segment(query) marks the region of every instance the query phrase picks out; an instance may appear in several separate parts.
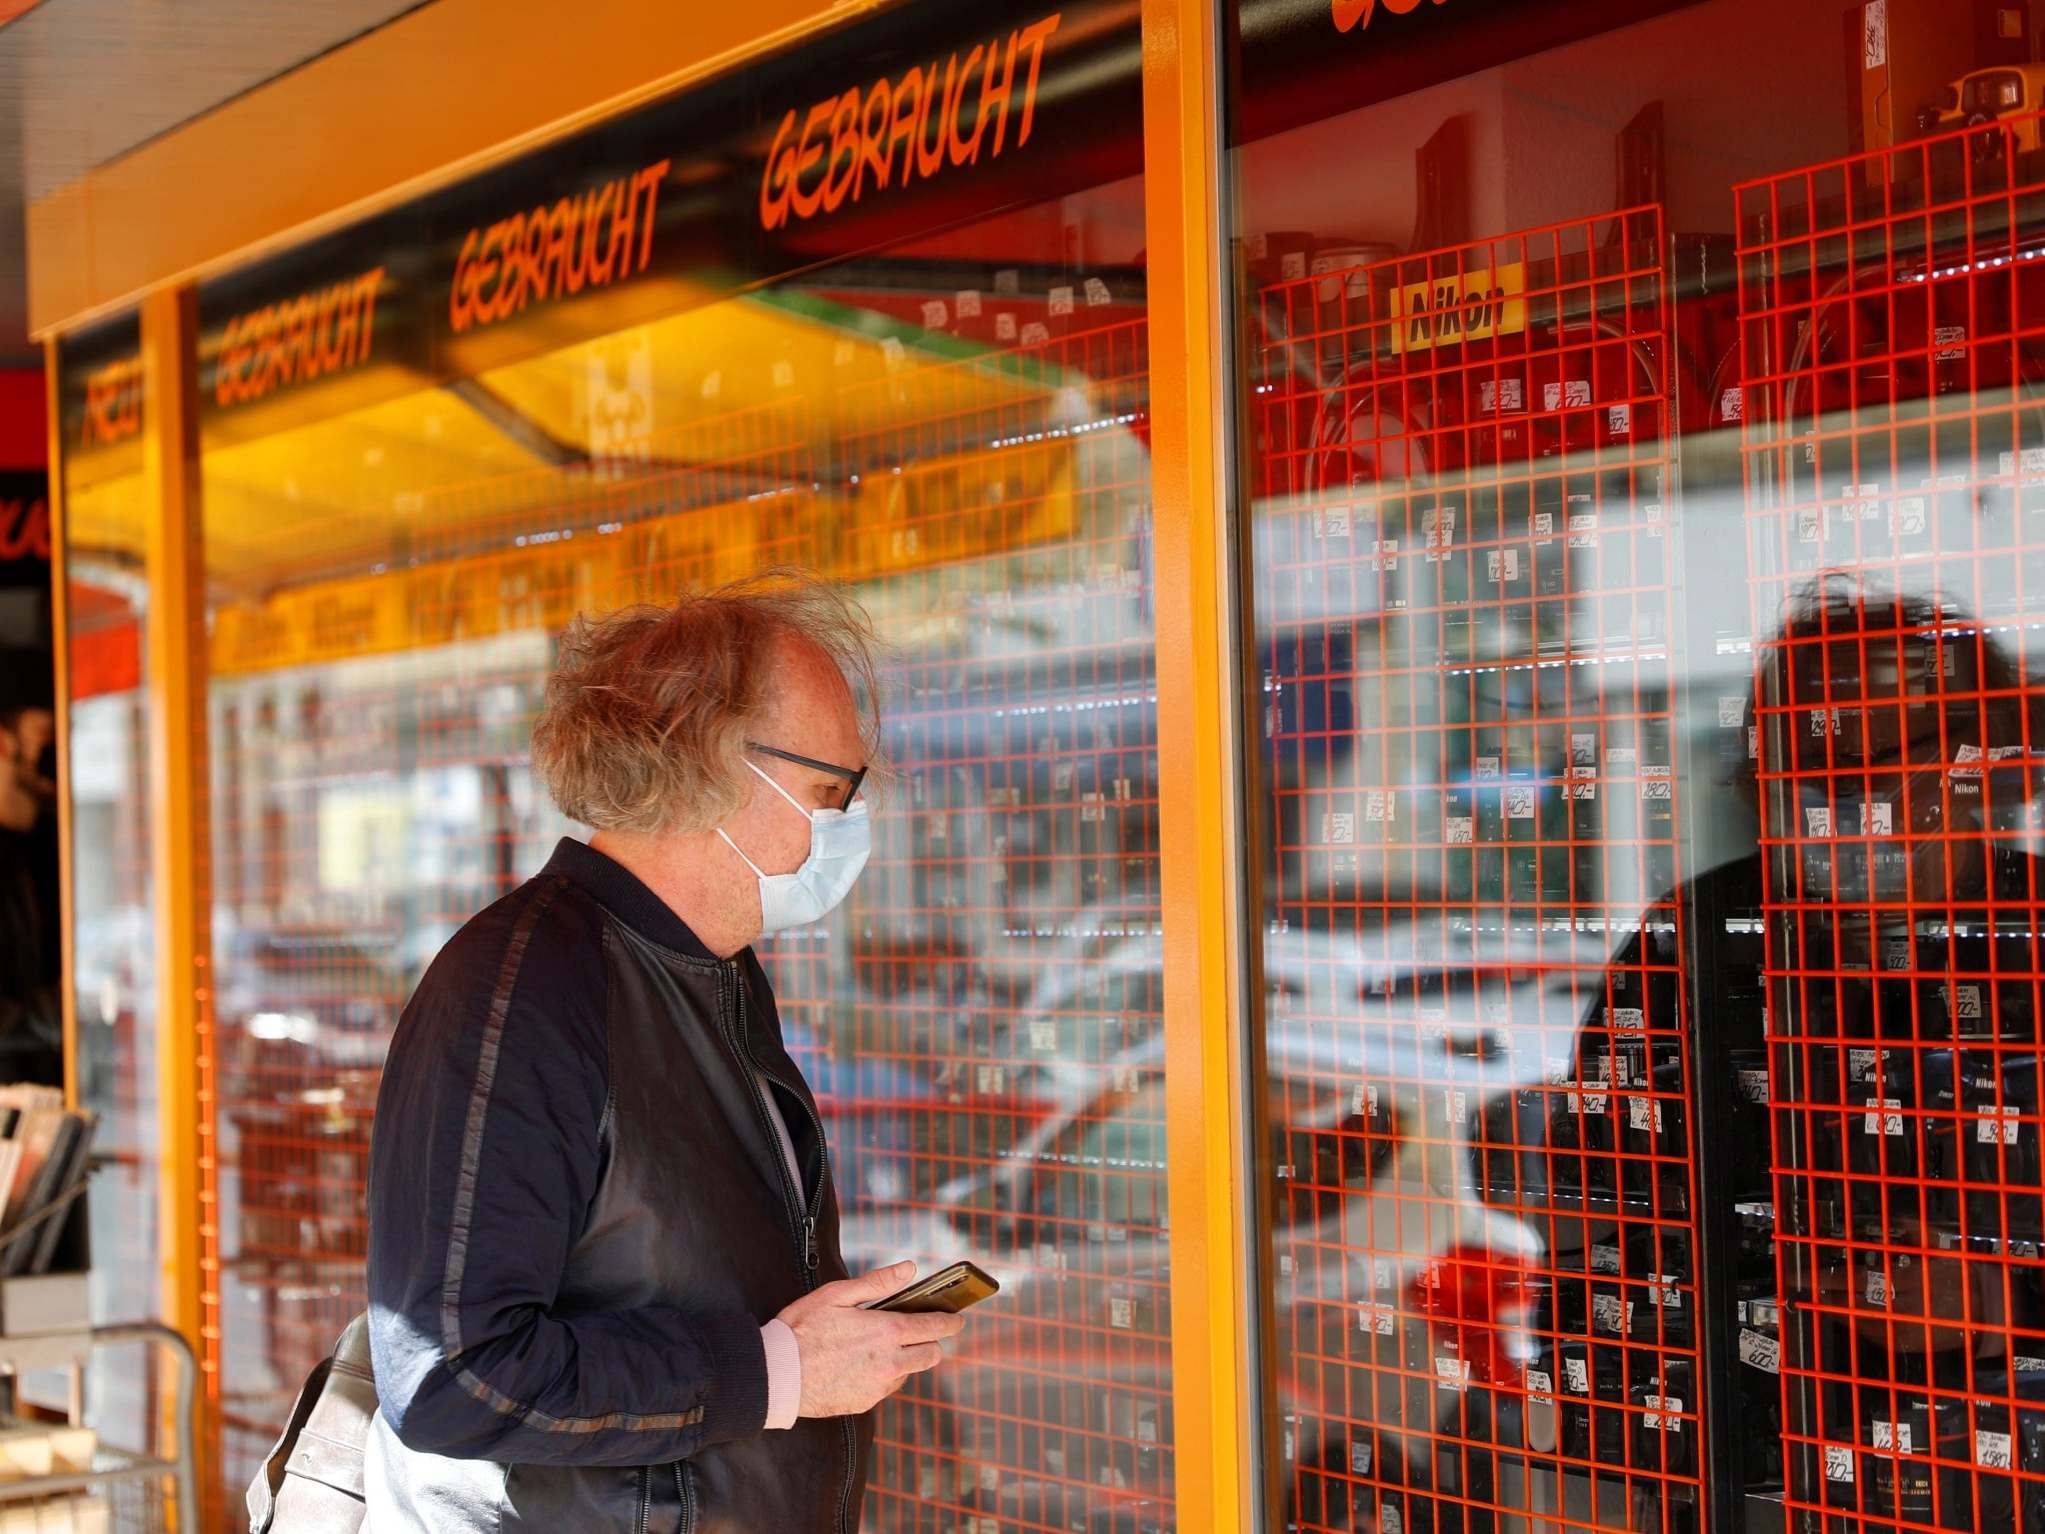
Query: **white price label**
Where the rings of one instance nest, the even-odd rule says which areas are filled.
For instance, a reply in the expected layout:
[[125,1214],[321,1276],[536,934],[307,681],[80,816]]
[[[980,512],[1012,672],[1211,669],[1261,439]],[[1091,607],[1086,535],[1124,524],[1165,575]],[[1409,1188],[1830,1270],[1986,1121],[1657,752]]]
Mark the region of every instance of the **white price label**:
[[1585,1359],[1570,1357],[1564,1357],[1563,1362],[1564,1379],[1566,1388],[1573,1393],[1588,1395],[1590,1391],[1588,1365]]
[[1023,325],[1020,336],[1020,344],[1027,346],[1039,346],[1048,344],[1050,337],[1049,327],[1041,322],[1032,321]]
[[1554,1388],[1552,1378],[1547,1372],[1529,1369],[1525,1376],[1530,1398],[1535,1404],[1552,1405]]
[[1984,1144],[2000,1143],[2006,1146],[2017,1144],[2021,1125],[2015,1108],[1983,1109],[1977,1120],[1977,1142]]
[[1111,300],[1110,291],[1105,281],[1098,277],[1088,277],[1084,283],[1084,291],[1086,302],[1090,307],[1099,307],[1108,305]]
[[1885,1273],[1879,1269],[1870,1269],[1866,1272],[1864,1290],[1866,1301],[1871,1306],[1886,1308],[1888,1301],[1888,1281]]
[[995,333],[998,341],[1015,342],[1018,337],[1018,324],[1016,316],[1011,312],[998,312],[995,318]]
[[1439,1356],[1434,1360],[1438,1386],[1452,1391],[1461,1392],[1467,1389],[1470,1379],[1470,1364],[1461,1358]]
[[1827,1444],[1824,1448],[1824,1472],[1826,1480],[1838,1483],[1852,1484],[1855,1479],[1855,1455],[1851,1448]]
[[1502,758],[1495,756],[1477,756],[1473,763],[1473,777],[1479,781],[1494,781],[1500,779],[1502,771]]
[[1111,1298],[1109,1302],[1109,1321],[1112,1328],[1123,1330],[1134,1329],[1134,1301],[1129,1298]]
[[1900,1099],[1870,1098],[1865,1100],[1864,1107],[1868,1110],[1864,1115],[1864,1133],[1870,1135],[1878,1134],[1901,1137],[1904,1133],[1903,1116],[1898,1111],[1902,1106]]
[[2006,1470],[2012,1467],[2012,1440],[2009,1434],[1977,1429],[1974,1435],[1976,1463],[1983,1468]]
[[947,304],[942,300],[927,300],[922,305],[922,320],[926,329],[943,329],[949,322],[949,313]]
[[1877,1449],[1885,1449],[1907,1454],[1914,1451],[1913,1429],[1908,1422],[1897,1424],[1877,1420],[1873,1423],[1872,1446]]
[[982,310],[981,296],[978,290],[960,290],[955,294],[954,306],[957,316],[962,319],[981,316]]
[[1355,839],[1356,818],[1352,812],[1329,813],[1323,817],[1322,838],[1324,843],[1339,844],[1353,843]]
[[1350,1445],[1349,1460],[1351,1472],[1357,1475],[1366,1475],[1370,1473],[1373,1460],[1372,1444],[1367,1440],[1357,1440]]
[[1374,1303],[1367,1303],[1359,1307],[1359,1329],[1380,1336],[1391,1336],[1395,1329],[1396,1314],[1393,1306]]
[[1604,1244],[1592,1244],[1589,1255],[1590,1271],[1596,1273],[1616,1275],[1621,1272],[1622,1256],[1620,1248],[1614,1245]]
[[1058,286],[1050,289],[1048,296],[1048,313],[1054,317],[1072,315],[1075,307],[1075,290],[1070,286]]
[[1513,786],[1505,789],[1504,802],[1506,818],[1516,820],[1529,820],[1535,818],[1535,792],[1531,787]]
[[1614,1030],[1626,1032],[1639,1032],[1645,1030],[1645,1020],[1644,1009],[1636,1007],[1612,1007],[1607,1009],[1608,1026]]
[[1397,820],[1395,795],[1389,791],[1373,790],[1366,793],[1366,820],[1375,823],[1391,823]]
[[1779,1374],[1780,1360],[1780,1346],[1778,1340],[1758,1331],[1742,1328],[1738,1342],[1739,1357],[1744,1363],[1771,1374]]
[[1684,1407],[1680,1398],[1649,1395],[1644,1398],[1644,1404],[1647,1409],[1644,1415],[1644,1425],[1651,1430],[1655,1429],[1675,1433],[1681,1432],[1680,1414]]
[[1445,828],[1447,845],[1469,845],[1474,843],[1474,818],[1466,816],[1452,816],[1447,818]]

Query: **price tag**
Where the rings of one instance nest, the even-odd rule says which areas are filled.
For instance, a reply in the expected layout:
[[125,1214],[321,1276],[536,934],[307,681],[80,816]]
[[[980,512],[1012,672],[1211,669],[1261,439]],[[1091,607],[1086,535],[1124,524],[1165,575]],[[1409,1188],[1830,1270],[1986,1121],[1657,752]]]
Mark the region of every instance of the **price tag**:
[[1636,1007],[1612,1007],[1607,1009],[1607,1025],[1617,1031],[1635,1032],[1644,1031],[1645,1027],[1644,1009]]
[[1470,1366],[1468,1362],[1459,1358],[1439,1356],[1434,1360],[1438,1386],[1459,1393],[1466,1390],[1470,1379]]
[[1869,1135],[1902,1136],[1904,1132],[1902,1115],[1898,1111],[1902,1105],[1899,1099],[1870,1098],[1865,1100],[1864,1133]]
[[1070,286],[1058,286],[1050,289],[1048,296],[1048,313],[1054,317],[1072,315],[1075,307],[1075,290]]
[[1621,1252],[1619,1247],[1613,1245],[1595,1244],[1590,1248],[1590,1270],[1594,1273],[1617,1275],[1621,1272]]
[[1588,1395],[1590,1391],[1587,1359],[1565,1357],[1563,1361],[1564,1379],[1566,1388],[1573,1393]]
[[1780,1345],[1777,1339],[1744,1327],[1740,1332],[1738,1342],[1738,1355],[1744,1363],[1771,1374],[1778,1374],[1780,1365]]
[[1983,1109],[1977,1121],[1977,1143],[2012,1146],[2018,1143],[2018,1136],[2021,1125],[2015,1108]]
[[1907,1454],[1914,1451],[1912,1428],[1908,1422],[1896,1424],[1878,1420],[1873,1423],[1873,1447],[1877,1449],[1888,1449]]
[[1855,1481],[1854,1452],[1851,1448],[1827,1444],[1824,1448],[1824,1472],[1826,1480],[1838,1483],[1851,1484]]
[[1032,321],[1023,325],[1020,336],[1020,344],[1027,346],[1039,346],[1048,344],[1050,337],[1049,327],[1041,322]]
[[1098,277],[1088,277],[1083,284],[1086,303],[1091,307],[1107,306],[1111,300],[1110,290],[1104,280]]
[[1446,1120],[1452,1127],[1461,1125],[1467,1121],[1467,1096],[1465,1090],[1455,1089],[1446,1093]]
[[1635,1097],[1630,1097],[1628,1101],[1630,1127],[1637,1131],[1661,1132],[1663,1126],[1660,1100]]
[[1445,840],[1448,845],[1471,845],[1474,841],[1474,818],[1465,816],[1451,816],[1446,819],[1445,832]]
[[1888,1281],[1885,1273],[1879,1269],[1870,1269],[1866,1272],[1864,1290],[1866,1301],[1869,1305],[1886,1308],[1888,1295]]
[[1983,1468],[2006,1470],[2011,1468],[2012,1440],[2009,1434],[1978,1430],[1974,1434],[1976,1463]]
[[1129,1298],[1111,1298],[1109,1302],[1110,1324],[1113,1329],[1132,1330],[1134,1325],[1134,1311],[1133,1300]]
[[1379,1518],[1379,1534],[1404,1534],[1402,1513],[1397,1506],[1387,1505],[1380,1509]]
[[1391,1336],[1395,1328],[1395,1311],[1392,1306],[1375,1303],[1365,1303],[1359,1307],[1359,1329],[1380,1336]]
[[935,330],[944,328],[949,323],[949,313],[947,304],[942,300],[927,300],[922,305],[922,318],[925,328]]
[[1536,1404],[1553,1406],[1553,1379],[1548,1373],[1531,1369],[1526,1372],[1526,1379],[1530,1400]]
[[1367,1440],[1360,1440],[1350,1444],[1349,1461],[1351,1472],[1357,1475],[1366,1475],[1370,1473],[1373,1460],[1373,1445]]
[[1682,1309],[1682,1291],[1678,1286],[1682,1280],[1675,1274],[1651,1274],[1648,1292],[1650,1302],[1664,1309]]
[[1649,1395],[1644,1398],[1644,1404],[1647,1409],[1644,1415],[1644,1426],[1651,1430],[1657,1429],[1672,1433],[1681,1433],[1681,1423],[1679,1415],[1684,1407],[1680,1398]]

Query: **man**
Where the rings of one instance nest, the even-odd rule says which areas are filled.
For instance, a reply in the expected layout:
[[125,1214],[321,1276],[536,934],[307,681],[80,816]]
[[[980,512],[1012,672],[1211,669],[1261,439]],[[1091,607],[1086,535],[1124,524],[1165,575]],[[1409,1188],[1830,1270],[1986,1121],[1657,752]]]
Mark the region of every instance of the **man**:
[[371,1334],[381,1408],[367,1453],[368,1519],[372,1530],[725,1531],[854,1534],[863,1492],[869,1409],[939,1356],[958,1319],[863,1310],[913,1276],[906,1262],[853,1281],[844,1275],[827,1150],[813,1098],[782,1045],[770,985],[748,945],[762,933],[815,920],[841,900],[866,860],[868,812],[858,793],[877,749],[873,721],[855,706],[854,682],[873,697],[869,630],[855,608],[828,586],[786,581],[744,584],[575,626],[565,638],[534,739],[534,767],[566,815],[596,829],[589,846],[565,840],[541,874],[469,922],[436,958],[401,1019],[384,1073],[369,1174]]
[[0,1080],[58,1084],[62,1078],[62,1023],[60,985],[60,919],[53,807],[56,791],[54,698],[49,656],[29,649],[0,649]]

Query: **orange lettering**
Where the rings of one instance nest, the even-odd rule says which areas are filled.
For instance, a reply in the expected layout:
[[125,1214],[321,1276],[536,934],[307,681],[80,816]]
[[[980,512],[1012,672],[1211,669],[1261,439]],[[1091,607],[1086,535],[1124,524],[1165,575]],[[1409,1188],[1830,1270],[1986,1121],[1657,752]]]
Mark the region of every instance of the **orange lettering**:
[[644,188],[646,195],[645,219],[642,232],[640,251],[636,271],[644,271],[650,263],[651,248],[656,222],[656,206],[659,189],[671,167],[671,159],[664,159],[641,171],[636,179]]
[[903,185],[907,185],[913,174],[915,164],[913,139],[917,110],[923,94],[923,79],[920,69],[911,69],[896,86],[893,95],[893,107],[888,139],[888,158],[892,162],[897,143],[907,145],[903,157]]
[[797,146],[789,193],[790,205],[797,216],[806,219],[814,216],[820,204],[822,193],[821,185],[815,190],[805,191],[802,184],[803,178],[824,153],[823,144],[811,145],[811,137],[816,128],[827,123],[836,100],[828,99],[812,106],[806,118]]
[[832,137],[831,151],[824,178],[824,210],[834,212],[843,202],[858,178],[861,160],[859,115],[862,95],[856,86],[839,99],[831,121]]
[[760,191],[760,216],[762,227],[770,230],[778,228],[786,221],[794,152],[784,147],[787,137],[794,129],[797,113],[791,108],[783,119],[770,149]]
[[980,56],[988,51],[984,45],[976,45],[969,54],[959,73],[959,90],[949,104],[946,114],[950,164],[956,166],[976,160],[980,128],[976,128],[970,145],[961,137],[959,131],[958,110],[964,104],[966,80],[970,77]]
[[[944,86],[938,88],[935,61],[931,65],[917,127],[916,142],[916,159],[919,172],[927,181],[944,169],[947,144],[946,122],[954,99],[954,86],[959,79],[957,54],[948,59]],[[937,128],[934,151],[931,145],[928,125],[934,117]]]
[[999,118],[990,157],[998,157],[1002,151],[1013,89],[1017,36],[1013,33],[1009,40],[1001,83],[998,89],[990,87],[994,64],[994,53],[990,49],[983,79],[975,142],[976,146],[990,114],[998,107]]
[[1017,141],[1019,150],[1027,141],[1032,125],[1041,65],[1046,42],[1062,20],[1062,13],[1054,13],[1024,30],[1018,37],[1019,46],[1030,48],[1030,62]]
[[861,133],[862,145],[861,171],[854,184],[853,199],[857,203],[863,189],[863,177],[866,169],[873,169],[879,187],[886,188],[889,184],[891,165],[885,139],[885,132],[892,100],[892,89],[889,81],[881,79],[869,90],[862,113]]

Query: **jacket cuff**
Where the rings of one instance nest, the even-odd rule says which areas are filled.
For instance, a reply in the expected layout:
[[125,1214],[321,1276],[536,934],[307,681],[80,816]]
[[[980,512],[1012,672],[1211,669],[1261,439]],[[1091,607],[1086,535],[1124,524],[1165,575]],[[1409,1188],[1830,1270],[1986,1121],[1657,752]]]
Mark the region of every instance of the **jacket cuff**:
[[764,1426],[769,1430],[784,1430],[792,1427],[798,1418],[801,1395],[801,1364],[799,1348],[791,1328],[778,1318],[768,1322],[761,1329],[768,1379],[768,1402]]
[[701,1329],[711,1359],[711,1386],[703,1400],[704,1416],[699,1432],[704,1442],[725,1441],[757,1433],[766,1423],[769,1389],[765,1350],[758,1324],[749,1317],[734,1317],[729,1325],[720,1318]]

